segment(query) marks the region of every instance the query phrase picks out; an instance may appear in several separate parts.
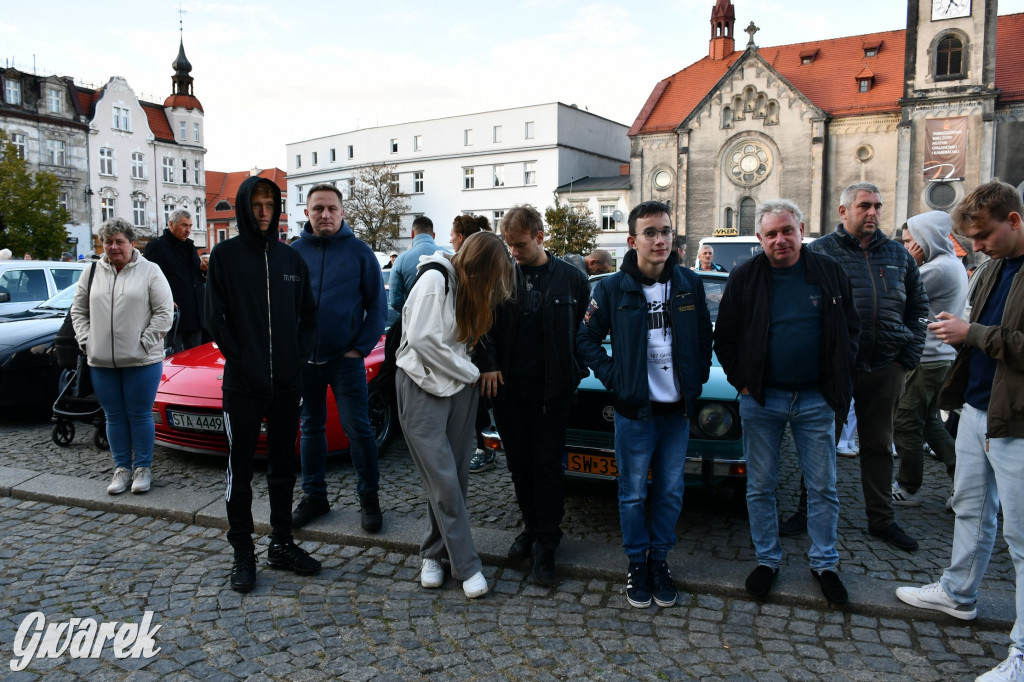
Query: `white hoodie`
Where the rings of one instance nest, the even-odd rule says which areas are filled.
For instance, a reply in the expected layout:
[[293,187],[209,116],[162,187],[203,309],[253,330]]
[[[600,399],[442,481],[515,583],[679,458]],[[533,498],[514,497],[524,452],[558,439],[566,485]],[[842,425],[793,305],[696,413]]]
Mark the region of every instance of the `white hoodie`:
[[444,277],[439,271],[427,270],[409,292],[402,310],[402,337],[395,363],[423,390],[440,398],[454,395],[479,378],[479,371],[470,359],[466,345],[456,341],[457,331],[455,315],[455,302],[457,287],[457,278],[448,253],[437,252],[430,255],[420,256],[418,267],[421,271],[425,263],[441,263],[448,272],[448,290],[446,294]]

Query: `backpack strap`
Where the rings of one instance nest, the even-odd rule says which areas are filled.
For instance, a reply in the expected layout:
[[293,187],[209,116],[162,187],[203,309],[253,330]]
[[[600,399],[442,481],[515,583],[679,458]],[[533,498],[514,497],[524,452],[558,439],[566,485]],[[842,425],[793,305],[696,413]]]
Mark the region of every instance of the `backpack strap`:
[[429,270],[440,271],[444,278],[445,290],[445,296],[449,293],[450,289],[448,269],[440,263],[432,262],[424,264],[420,269],[410,289],[411,290],[423,275],[423,274]]

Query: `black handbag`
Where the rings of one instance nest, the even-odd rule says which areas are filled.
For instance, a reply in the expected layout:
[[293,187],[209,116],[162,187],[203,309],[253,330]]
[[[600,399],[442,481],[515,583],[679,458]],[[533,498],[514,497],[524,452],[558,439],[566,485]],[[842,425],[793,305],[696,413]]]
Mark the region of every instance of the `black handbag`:
[[[64,320],[55,337],[54,346],[57,362],[62,369],[71,370],[77,370],[79,359],[83,354],[76,338],[71,316],[70,308]],[[87,285],[87,302],[89,296],[96,266],[94,261],[91,265]]]

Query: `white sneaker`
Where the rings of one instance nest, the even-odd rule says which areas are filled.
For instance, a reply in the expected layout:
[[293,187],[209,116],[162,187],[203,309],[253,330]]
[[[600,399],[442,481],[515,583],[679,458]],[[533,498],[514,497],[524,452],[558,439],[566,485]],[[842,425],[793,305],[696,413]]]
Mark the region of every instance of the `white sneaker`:
[[858,456],[858,450],[854,447],[838,447],[836,452],[837,456],[853,458]]
[[977,614],[977,610],[973,604],[958,604],[951,599],[939,583],[934,583],[921,587],[901,587],[896,590],[896,596],[902,601],[912,606],[925,609],[940,611],[962,620],[973,620]]
[[132,482],[131,489],[132,493],[137,494],[144,493],[150,490],[151,486],[151,469],[148,467],[141,467],[134,470],[132,476]]
[[444,581],[444,570],[442,565],[438,560],[427,558],[422,559],[420,583],[423,588],[437,588],[442,586]]
[[107,493],[111,495],[121,494],[127,489],[131,479],[131,473],[128,468],[120,467],[116,467],[112,480],[107,489]]
[[976,678],[976,682],[1021,682],[1024,678],[1024,652],[1012,646],[1010,646],[1008,658],[991,670]]
[[892,482],[891,494],[892,504],[896,506],[913,507],[919,507],[921,502],[918,494],[909,492],[901,487],[897,481]]
[[482,572],[478,572],[469,579],[463,582],[463,589],[466,596],[471,599],[480,597],[486,594],[489,589],[487,581]]

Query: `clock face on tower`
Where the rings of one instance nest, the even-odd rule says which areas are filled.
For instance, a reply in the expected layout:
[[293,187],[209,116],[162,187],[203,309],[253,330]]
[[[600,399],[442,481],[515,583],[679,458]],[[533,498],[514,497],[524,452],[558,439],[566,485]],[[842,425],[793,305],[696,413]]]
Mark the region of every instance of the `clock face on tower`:
[[971,0],[932,0],[932,20],[938,20],[956,18],[969,16],[971,12]]

